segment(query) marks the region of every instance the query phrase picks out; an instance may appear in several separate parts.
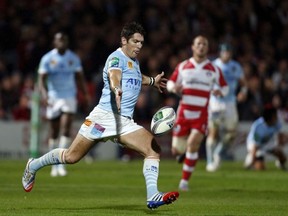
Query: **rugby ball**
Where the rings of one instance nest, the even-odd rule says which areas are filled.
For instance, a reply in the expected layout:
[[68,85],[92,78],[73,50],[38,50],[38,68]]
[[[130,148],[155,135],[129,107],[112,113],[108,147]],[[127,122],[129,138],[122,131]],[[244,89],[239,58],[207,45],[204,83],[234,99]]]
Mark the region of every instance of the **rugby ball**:
[[176,114],[173,108],[168,106],[165,106],[158,110],[153,116],[151,123],[151,131],[153,134],[158,136],[166,133],[170,131],[173,127],[175,123],[176,118]]

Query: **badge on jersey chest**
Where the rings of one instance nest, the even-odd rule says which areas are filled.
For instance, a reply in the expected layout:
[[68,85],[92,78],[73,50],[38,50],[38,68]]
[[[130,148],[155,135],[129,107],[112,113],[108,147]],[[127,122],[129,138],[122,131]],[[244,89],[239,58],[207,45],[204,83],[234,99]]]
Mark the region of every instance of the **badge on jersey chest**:
[[127,64],[128,68],[131,69],[133,68],[133,63],[130,61],[128,61]]
[[54,66],[58,63],[56,61],[52,59],[50,62],[51,67],[52,66]]

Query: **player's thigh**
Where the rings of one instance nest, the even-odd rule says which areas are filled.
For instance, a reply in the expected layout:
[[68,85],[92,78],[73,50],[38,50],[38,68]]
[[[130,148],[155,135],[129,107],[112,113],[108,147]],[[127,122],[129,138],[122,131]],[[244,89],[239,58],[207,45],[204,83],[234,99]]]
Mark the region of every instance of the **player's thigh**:
[[189,136],[173,136],[172,139],[172,153],[175,154],[184,154],[182,153],[186,152],[187,146],[187,137]]
[[65,154],[65,161],[68,163],[75,163],[77,162],[86,155],[87,152],[94,146],[97,141],[94,141],[86,138],[80,134],[77,134],[76,138],[74,140],[70,146],[67,150]]
[[159,157],[160,150],[160,146],[159,146],[151,133],[144,128],[139,129],[129,133],[124,134],[119,137],[118,141],[126,147],[130,149],[134,150],[139,153],[145,157],[152,156]]
[[65,129],[70,130],[71,127],[73,122],[74,114],[72,113],[62,113],[61,118],[61,126],[65,131]]
[[219,127],[214,127],[214,125],[210,124],[212,125],[208,124],[208,137],[212,138],[213,140],[218,138],[219,134]]
[[196,129],[192,129],[188,137],[187,144],[187,150],[190,152],[194,152],[198,151],[199,148],[203,140],[204,136],[204,134],[200,132],[200,131]]
[[224,118],[222,123],[224,124],[224,128],[229,131],[235,131],[237,127],[239,120],[238,114],[237,110],[236,105],[232,104],[228,104],[227,106],[227,110],[224,114]]

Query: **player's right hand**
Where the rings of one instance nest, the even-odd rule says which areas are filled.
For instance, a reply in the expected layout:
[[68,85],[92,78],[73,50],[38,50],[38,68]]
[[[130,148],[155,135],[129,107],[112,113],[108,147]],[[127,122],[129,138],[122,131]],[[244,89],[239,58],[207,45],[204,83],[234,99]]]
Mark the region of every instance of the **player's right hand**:
[[121,103],[122,95],[123,92],[121,88],[119,87],[115,87],[114,90],[116,103],[117,109],[117,110],[120,114],[121,107]]

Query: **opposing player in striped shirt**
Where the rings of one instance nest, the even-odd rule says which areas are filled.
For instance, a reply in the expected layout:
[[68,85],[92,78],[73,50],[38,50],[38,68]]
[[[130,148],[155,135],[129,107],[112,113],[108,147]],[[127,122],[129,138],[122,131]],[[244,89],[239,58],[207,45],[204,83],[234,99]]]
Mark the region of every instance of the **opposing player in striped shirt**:
[[[208,39],[205,37],[200,35],[195,38],[191,46],[193,54],[193,56],[177,65],[177,66],[167,83],[167,90],[180,96],[181,98],[177,112],[177,119],[173,130],[172,145],[172,153],[175,155],[186,153],[182,173],[182,178],[179,185],[179,190],[186,191],[189,189],[188,184],[189,180],[198,160],[198,151],[201,143],[206,133],[208,121],[208,106],[211,93],[218,97],[221,97],[227,94],[229,89],[222,73],[220,69],[212,64],[207,55],[209,48]],[[218,88],[212,88],[216,84]]]

